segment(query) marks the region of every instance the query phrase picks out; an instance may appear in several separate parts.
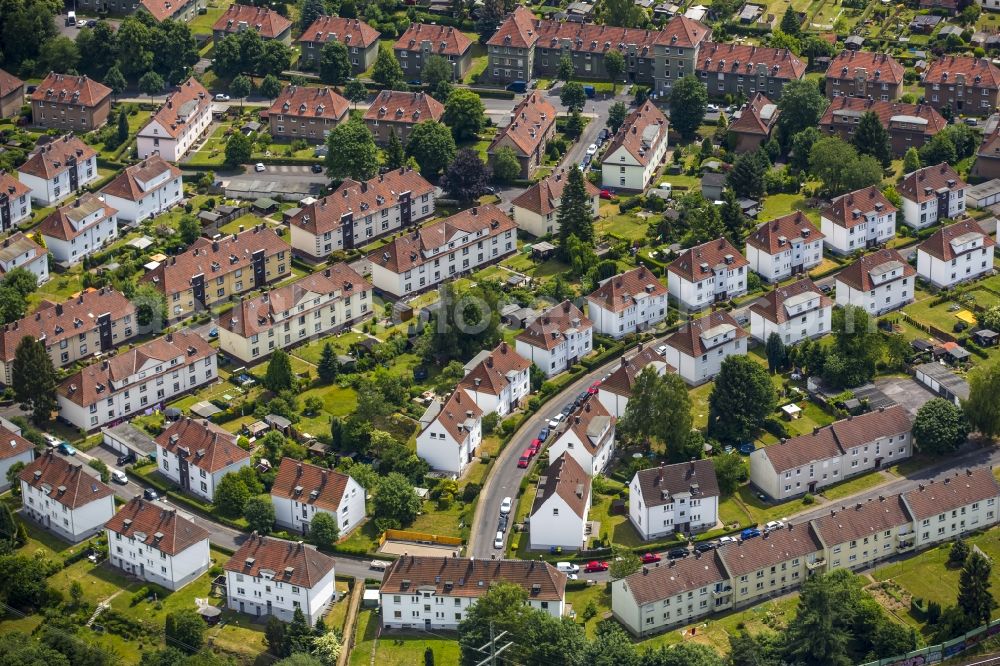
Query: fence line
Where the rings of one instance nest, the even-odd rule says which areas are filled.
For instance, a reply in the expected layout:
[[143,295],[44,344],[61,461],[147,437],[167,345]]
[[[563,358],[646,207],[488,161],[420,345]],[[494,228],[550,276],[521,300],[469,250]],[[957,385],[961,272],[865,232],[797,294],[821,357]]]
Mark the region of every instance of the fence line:
[[[935,664],[951,658],[977,645],[986,639],[1000,633],[1000,618],[988,624],[969,631],[963,635],[946,642],[912,651],[905,654],[865,663],[860,666],[923,666],[927,664]],[[993,663],[989,659],[982,665]]]

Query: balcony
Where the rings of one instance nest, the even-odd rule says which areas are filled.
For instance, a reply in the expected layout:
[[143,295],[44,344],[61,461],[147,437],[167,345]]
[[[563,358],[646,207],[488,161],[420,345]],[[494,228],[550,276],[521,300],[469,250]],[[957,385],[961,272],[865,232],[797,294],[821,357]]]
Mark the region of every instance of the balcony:
[[713,598],[718,598],[730,595],[733,591],[732,586],[728,585],[721,588],[713,589],[711,593]]
[[810,571],[814,571],[817,569],[825,567],[826,563],[825,558],[821,558],[816,560],[806,563],[807,569]]

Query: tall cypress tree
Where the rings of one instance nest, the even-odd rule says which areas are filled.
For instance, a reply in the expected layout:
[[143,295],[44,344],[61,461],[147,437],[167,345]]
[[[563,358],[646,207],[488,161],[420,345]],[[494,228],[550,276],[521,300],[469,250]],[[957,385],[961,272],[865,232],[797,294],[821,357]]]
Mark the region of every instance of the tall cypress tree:
[[404,149],[403,145],[396,133],[394,128],[390,128],[390,131],[387,144],[385,151],[386,165],[389,169],[397,169],[405,165],[406,161]]
[[336,378],[340,371],[340,366],[339,361],[330,343],[326,343],[323,348],[320,361],[317,366],[317,373],[320,380],[324,383],[328,384],[333,382]]
[[567,180],[563,190],[557,219],[559,226],[559,235],[561,244],[571,235],[575,235],[580,240],[589,245],[594,245],[594,235],[592,205],[587,193],[583,175],[579,168],[574,165],[566,176]]
[[852,141],[859,154],[865,154],[870,155],[879,161],[884,168],[891,164],[892,156],[889,132],[883,126],[877,115],[872,110],[863,114],[853,137]]
[[116,139],[117,137],[118,145],[120,146],[127,142],[129,138],[129,131],[128,116],[125,108],[122,108],[118,115]]
[[998,606],[990,591],[991,564],[988,559],[979,552],[974,550],[968,557],[961,573],[959,584],[958,605],[973,626],[979,625],[989,621],[992,609]]
[[789,5],[784,14],[780,23],[780,30],[789,35],[797,37],[800,36],[801,30],[801,26],[799,18],[797,14],[791,5]]
[[32,336],[25,336],[17,346],[12,368],[13,384],[15,398],[23,408],[32,412],[32,419],[37,423],[47,422],[57,406],[56,396],[57,376],[50,357],[43,344]]

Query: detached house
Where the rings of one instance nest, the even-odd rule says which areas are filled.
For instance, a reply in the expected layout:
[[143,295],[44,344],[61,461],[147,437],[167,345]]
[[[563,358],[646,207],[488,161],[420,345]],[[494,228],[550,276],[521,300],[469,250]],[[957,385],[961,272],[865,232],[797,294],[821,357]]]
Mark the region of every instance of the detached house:
[[668,372],[677,373],[676,369],[665,362],[663,355],[651,347],[643,347],[641,342],[638,347],[638,352],[630,357],[622,357],[620,365],[615,369],[603,380],[598,388],[598,398],[603,406],[612,416],[619,418],[623,416],[638,376],[647,367],[652,367],[658,375],[663,375]]
[[49,129],[61,129],[86,133],[97,129],[104,125],[108,118],[112,93],[110,88],[85,76],[80,76],[50,72],[29,97],[31,108],[33,126]]
[[[28,463],[19,474],[22,508],[27,515],[47,529],[64,539],[73,543],[79,542],[101,531],[104,525],[115,513],[114,495],[111,489],[99,479],[83,471],[83,466],[77,462],[72,463],[57,455],[51,449],[32,462],[28,458]],[[0,446],[7,448],[8,442],[17,444],[16,449],[33,453],[33,446],[18,435],[0,427]]]
[[137,136],[137,155],[144,160],[156,152],[165,160],[175,162],[180,160],[202,136],[211,123],[213,102],[210,94],[198,80],[192,77],[182,84],[177,90],[168,96],[166,101],[139,132]]
[[631,480],[629,487],[629,519],[644,540],[659,538],[674,533],[688,535],[715,528],[718,522],[719,486],[712,461],[705,459],[670,465],[662,464],[658,467],[638,471]]
[[572,551],[583,550],[586,544],[586,528],[589,509],[591,505],[591,478],[571,454],[563,452],[550,463],[540,475],[529,518],[530,550],[547,550],[557,546]]
[[29,465],[35,458],[34,444],[21,436],[21,428],[8,421],[2,421],[0,425],[0,491],[4,492],[11,488],[11,484],[7,479],[7,474],[12,466],[18,463]]
[[370,69],[374,64],[377,57],[380,33],[365,22],[357,19],[351,19],[334,16],[319,16],[308,28],[304,30],[298,40],[301,47],[300,61],[315,66],[319,63],[323,46],[330,41],[339,41],[347,47],[351,66],[351,74],[356,76]]
[[512,109],[510,123],[499,130],[487,150],[489,163],[493,166],[497,152],[503,148],[512,149],[517,158],[520,166],[519,179],[530,179],[533,173],[543,162],[547,144],[554,137],[556,130],[556,109],[538,92],[531,92]]
[[400,142],[405,146],[415,125],[426,120],[440,121],[444,113],[444,105],[426,93],[383,90],[374,99],[364,115],[364,121],[378,144],[384,146],[388,143],[391,133],[395,133]]
[[885,244],[895,236],[897,208],[891,204],[878,188],[872,187],[852,192],[839,197],[821,211],[821,225],[825,244],[834,253],[843,255]]
[[189,519],[178,515],[177,510],[136,497],[121,508],[105,525],[111,565],[141,579],[177,591],[206,572],[211,564],[209,545],[209,532]]
[[406,80],[420,80],[425,62],[431,56],[440,56],[448,60],[452,70],[452,81],[460,81],[470,66],[472,41],[457,28],[441,25],[412,23],[393,46],[394,53],[401,67]]
[[459,389],[464,390],[484,413],[495,413],[501,417],[508,415],[518,408],[530,392],[530,363],[504,341],[492,351],[482,351],[464,366],[465,375],[458,385]]
[[751,335],[765,344],[772,333],[776,333],[785,345],[793,345],[805,339],[820,337],[831,331],[833,301],[821,292],[810,279],[806,278],[789,285],[778,287],[753,304],[750,309]]
[[727,301],[745,294],[747,290],[747,270],[750,263],[725,237],[684,250],[668,267],[668,293],[684,308],[697,311],[719,302]]
[[350,108],[349,102],[331,87],[310,87],[293,85],[285,87],[267,112],[270,131],[273,137],[291,140],[301,139],[316,143],[324,142],[328,133],[338,124],[345,120]]
[[66,134],[36,149],[18,169],[19,181],[31,189],[31,199],[45,206],[51,206],[79,191],[86,185],[98,178],[96,151],[81,140],[71,134]]
[[156,438],[158,471],[182,489],[209,502],[213,502],[215,489],[226,474],[238,472],[241,468],[250,466],[250,454],[237,445],[235,436],[207,421],[185,417],[172,423]]
[[971,177],[988,180],[1000,177],[1000,126],[992,132],[985,134],[977,152],[975,161],[971,170]]
[[307,534],[313,518],[319,513],[326,513],[334,519],[342,537],[355,529],[366,517],[366,491],[353,477],[286,457],[281,460],[270,494],[275,510],[277,524],[302,534]]
[[334,559],[301,542],[286,541],[253,533],[225,564],[227,605],[232,610],[258,617],[265,615],[290,623],[296,610],[301,610],[309,625],[314,625],[325,613],[331,602],[336,600]]
[[551,377],[567,369],[592,351],[592,341],[593,325],[574,304],[567,300],[562,303],[546,310],[532,322],[515,339],[516,350],[520,355],[539,367],[547,377]]
[[179,168],[169,163],[156,153],[152,156],[126,169],[100,191],[103,197],[118,210],[118,217],[125,222],[137,223],[165,212],[182,201],[184,197],[182,174]]
[[417,437],[416,450],[419,457],[424,460],[435,470],[461,476],[473,458],[482,440],[482,417],[484,412],[462,388],[457,388],[443,405],[438,399],[431,403],[420,420],[421,430]]
[[832,100],[839,97],[854,97],[885,101],[897,100],[902,92],[904,67],[890,55],[858,50],[845,50],[831,59],[825,75],[827,97]]
[[31,189],[11,174],[0,171],[0,231],[6,231],[18,225],[23,221],[31,219]]
[[913,519],[917,547],[950,540],[971,531],[987,528],[997,523],[997,502],[1000,497],[1000,487],[989,468],[981,467],[975,469],[960,471],[942,481],[932,481],[919,485],[917,489],[902,493],[902,500]]
[[290,44],[292,22],[277,12],[268,8],[241,4],[231,4],[226,10],[216,21],[213,26],[213,39],[216,44],[227,36],[247,30],[255,30],[263,40],[273,40]]
[[48,257],[48,252],[31,238],[18,231],[0,241],[0,276],[4,276],[16,268],[23,268],[35,275],[39,286],[49,280]]
[[758,148],[769,140],[773,129],[781,113],[777,106],[762,93],[758,92],[743,107],[738,113],[737,117],[730,123],[728,130],[734,138],[733,150],[738,153],[751,152]]
[[965,212],[965,196],[968,186],[948,163],[942,163],[938,165],[926,167],[905,175],[898,188],[899,193],[903,200],[903,221],[909,226],[915,229],[921,229],[932,225],[945,218],[956,218]]
[[87,192],[71,203],[60,207],[47,216],[38,226],[38,231],[54,261],[68,266],[78,263],[91,254],[118,238],[118,210],[107,203],[103,197]]
[[914,299],[916,270],[895,250],[880,249],[857,260],[839,272],[835,277],[836,291],[836,301],[839,306],[853,305],[864,308],[869,314],[877,316],[904,306]]
[[617,420],[603,406],[597,396],[589,395],[567,418],[567,427],[548,447],[549,460],[555,460],[564,453],[571,455],[585,472],[590,476],[602,473],[607,467],[615,451],[615,428]]
[[680,329],[666,338],[665,360],[671,366],[677,369],[678,374],[690,385],[699,385],[711,380],[721,369],[722,362],[731,355],[746,355],[748,334],[738,324],[727,311],[718,311],[687,323]]
[[938,230],[917,247],[917,275],[939,288],[950,288],[963,281],[973,280],[993,272],[994,255],[996,243],[990,235],[985,233],[976,221],[968,218]]
[[648,99],[643,105],[629,114],[621,127],[611,139],[601,161],[603,186],[627,190],[643,191],[651,182],[666,154],[668,143],[668,121],[661,111]]
[[10,118],[19,115],[24,102],[24,82],[6,71],[0,69],[0,118]]
[[593,322],[596,332],[617,339],[633,333],[639,333],[662,322],[667,317],[668,299],[667,289],[644,265],[604,280],[587,298],[589,319]]
[[933,60],[923,74],[924,96],[928,103],[938,109],[949,107],[954,115],[962,114],[976,116],[988,116],[1000,103],[1000,70],[987,59],[967,56],[946,56]]
[[[512,201],[512,215],[519,229],[539,238],[559,233],[558,213],[561,203],[562,195],[569,176],[565,171],[560,169],[534,184]],[[598,216],[600,190],[584,177],[584,187],[591,204],[591,211],[594,217]]]
[[790,276],[805,273],[821,263],[823,257],[822,246],[825,235],[818,230],[809,218],[799,210],[789,214],[764,223],[748,236],[746,242],[746,255],[750,268],[768,282],[778,282]]
[[813,433],[794,437],[777,444],[757,449],[750,456],[750,482],[777,502],[808,493],[815,493],[825,487],[853,476],[894,464],[912,455],[911,420],[905,409],[898,404],[856,416],[852,416],[821,428],[815,428]]

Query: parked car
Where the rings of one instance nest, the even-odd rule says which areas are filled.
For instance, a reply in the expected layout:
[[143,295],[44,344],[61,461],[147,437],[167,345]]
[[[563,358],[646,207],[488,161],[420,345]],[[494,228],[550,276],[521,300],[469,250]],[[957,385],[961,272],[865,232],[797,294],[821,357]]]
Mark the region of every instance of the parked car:
[[694,548],[696,552],[703,553],[707,552],[716,548],[717,544],[713,542],[700,542],[695,544]]
[[724,536],[719,539],[719,544],[720,546],[724,544],[731,543],[735,543],[739,540],[737,538],[730,536]]
[[640,557],[642,564],[648,564],[658,562],[662,559],[660,555],[655,553],[645,553]]
[[537,439],[533,439],[528,449],[532,457],[540,451],[542,443],[541,440]]
[[73,446],[66,442],[60,442],[57,448],[59,452],[65,455],[72,456],[76,456],[77,450]]
[[128,481],[127,475],[123,472],[119,470],[114,469],[110,471],[110,477],[113,481],[123,485],[127,485]]
[[118,457],[116,462],[119,467],[136,462],[136,456],[131,452]]
[[663,344],[665,345],[660,345],[656,350],[656,351],[659,355],[664,356],[667,349],[667,345]]
[[546,441],[550,433],[549,427],[547,427],[541,429],[538,435],[538,439],[542,442]]
[[749,455],[753,453],[756,449],[755,445],[751,442],[747,442],[739,445],[738,449],[741,454],[745,455]]
[[151,488],[147,488],[143,490],[143,498],[147,500],[152,501],[157,500],[159,496],[155,490]]
[[781,529],[785,526],[783,522],[779,520],[768,521],[765,525],[765,532],[769,532]]
[[526,453],[520,457],[516,466],[523,469],[528,467],[530,463],[530,458]]
[[574,403],[568,403],[562,408],[561,413],[565,418],[570,415],[573,411],[575,407]]
[[606,189],[602,189],[600,192],[600,198],[608,200],[612,199],[614,195],[610,190]]
[[598,148],[597,144],[590,144],[587,149],[586,154],[591,157],[595,155],[598,150]]
[[762,535],[759,529],[752,527],[743,530],[740,536],[741,540],[747,540]]
[[576,564],[563,561],[565,562],[557,562],[556,567],[558,571],[569,574],[574,574],[579,572],[580,567]]
[[590,386],[588,390],[588,394],[593,395],[598,393],[601,384],[601,380],[597,380]]
[[668,559],[680,559],[688,556],[689,552],[687,548],[678,547],[670,550],[667,555]]
[[585,573],[601,572],[609,570],[609,562],[592,561],[587,564],[584,568]]
[[49,447],[58,447],[61,443],[60,439],[50,434],[45,434],[44,438]]
[[230,101],[230,96],[227,94],[219,93],[215,95],[215,101]]
[[509,515],[503,514],[499,517],[498,524],[498,531],[502,533],[506,532],[508,525],[509,519]]
[[312,173],[317,174],[319,174],[323,172],[323,167],[322,165],[317,163],[312,165],[311,168]]
[[370,563],[370,569],[378,571],[385,571],[391,564],[390,562],[381,560],[372,560]]
[[493,546],[494,548],[499,550],[503,548],[504,542],[504,536],[503,532],[499,531],[496,534]]
[[256,173],[257,172],[264,172],[265,170],[265,166],[263,163],[257,162],[259,163],[256,163],[254,168]]
[[502,501],[500,507],[500,514],[509,514],[512,509],[512,497],[505,497]]

